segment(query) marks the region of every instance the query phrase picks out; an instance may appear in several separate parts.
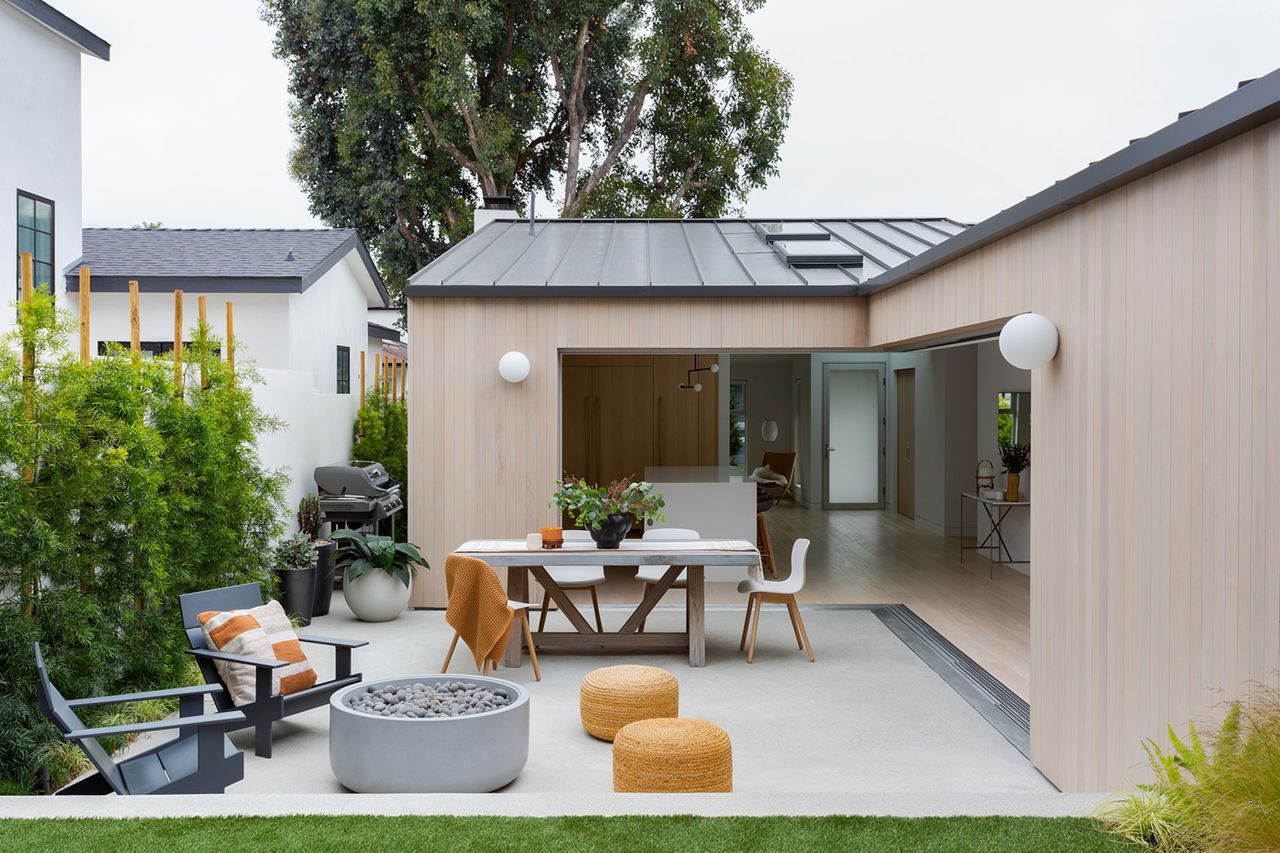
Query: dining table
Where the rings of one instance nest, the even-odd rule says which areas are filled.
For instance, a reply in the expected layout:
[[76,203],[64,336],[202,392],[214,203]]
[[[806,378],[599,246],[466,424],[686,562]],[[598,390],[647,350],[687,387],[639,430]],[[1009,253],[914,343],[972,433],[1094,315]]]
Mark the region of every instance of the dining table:
[[[592,541],[567,541],[559,549],[530,549],[524,540],[468,540],[454,552],[483,560],[492,566],[507,568],[507,596],[511,601],[527,602],[530,574],[544,588],[569,622],[573,631],[535,631],[531,636],[538,652],[603,653],[666,653],[687,651],[690,667],[705,666],[705,599],[704,566],[742,566],[745,570],[760,565],[760,554],[754,543],[744,540],[663,540],[625,539],[617,549],[601,549]],[[632,573],[641,565],[669,566],[657,584],[653,585],[617,631],[597,631],[550,574],[546,567],[602,566],[607,574]],[[683,570],[686,574],[686,615],[684,631],[641,631],[641,626]],[[505,660],[507,666],[520,667],[525,643],[522,631],[511,630]]]

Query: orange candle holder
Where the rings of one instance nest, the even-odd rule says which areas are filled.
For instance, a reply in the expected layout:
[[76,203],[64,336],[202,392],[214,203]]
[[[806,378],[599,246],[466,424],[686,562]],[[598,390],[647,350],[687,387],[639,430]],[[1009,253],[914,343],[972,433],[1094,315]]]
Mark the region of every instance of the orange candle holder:
[[561,547],[564,541],[562,528],[558,527],[541,527],[540,531],[543,549],[557,549]]

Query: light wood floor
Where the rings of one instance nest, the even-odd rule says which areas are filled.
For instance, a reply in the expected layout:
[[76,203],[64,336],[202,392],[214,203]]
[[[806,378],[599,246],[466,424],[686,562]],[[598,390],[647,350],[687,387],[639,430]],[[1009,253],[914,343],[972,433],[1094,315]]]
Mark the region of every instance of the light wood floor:
[[781,503],[765,514],[781,566],[789,566],[790,547],[800,537],[812,540],[807,563],[808,577],[800,601],[811,604],[904,604],[1025,700],[1029,698],[1030,627],[1030,578],[1008,567],[995,566],[977,553],[968,550],[960,563],[958,540],[934,533],[889,510],[818,511]]
[[[1029,700],[1029,578],[1013,569],[995,566],[971,550],[960,563],[958,540],[934,533],[893,512],[873,510],[819,511],[780,503],[766,514],[782,577],[790,571],[790,550],[796,538],[810,538],[806,585],[798,600],[803,604],[904,604],[1021,697]],[[627,578],[613,577],[598,591],[601,605],[636,604],[641,596],[640,585]],[[746,604],[745,597],[736,593],[736,583],[708,583],[705,600],[711,604]],[[583,613],[591,613],[586,592],[570,592]],[[663,603],[682,604],[684,591],[671,591]],[[541,593],[535,587],[529,600],[541,602]],[[612,615],[605,615],[606,629],[615,620]]]

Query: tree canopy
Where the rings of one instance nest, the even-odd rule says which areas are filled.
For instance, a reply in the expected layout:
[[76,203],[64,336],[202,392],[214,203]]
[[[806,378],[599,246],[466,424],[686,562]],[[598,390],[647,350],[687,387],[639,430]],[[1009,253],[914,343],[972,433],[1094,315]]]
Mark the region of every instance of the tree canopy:
[[296,141],[291,170],[306,189],[315,213],[334,226],[356,228],[377,253],[389,283],[397,290],[404,278],[469,231],[477,196],[524,195],[531,190],[557,199],[563,216],[720,216],[775,174],[793,91],[790,77],[755,44],[743,19],[764,0],[468,0],[263,0],[263,18],[276,29],[275,52],[289,64]]

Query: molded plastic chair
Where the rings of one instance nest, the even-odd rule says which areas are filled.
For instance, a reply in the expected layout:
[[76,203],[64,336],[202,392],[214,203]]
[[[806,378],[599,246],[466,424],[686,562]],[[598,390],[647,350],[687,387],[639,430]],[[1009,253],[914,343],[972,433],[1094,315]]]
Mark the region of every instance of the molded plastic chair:
[[[243,755],[224,734],[225,727],[244,720],[244,714],[238,711],[203,714],[205,694],[219,695],[224,688],[215,684],[84,699],[66,700],[48,678],[39,643],[34,644],[39,709],[68,741],[78,744],[97,771],[60,790],[57,794],[108,794],[113,792],[119,795],[221,793],[230,785],[243,779],[244,767]],[[86,729],[74,709],[160,698],[179,698],[179,717],[154,721]],[[180,736],[151,749],[116,762],[96,738],[177,729]]]
[[[604,566],[545,566],[546,571],[559,586],[566,590],[586,588],[590,591],[597,629],[600,633],[604,632],[597,596],[596,587],[605,583],[606,577]],[[567,530],[563,532],[565,542],[591,542],[591,535],[586,531]],[[538,629],[541,633],[544,629],[550,602],[550,594],[544,590]]]
[[[654,541],[687,541],[701,539],[700,534],[695,530],[683,528],[648,528],[643,534],[643,539]],[[640,566],[634,579],[644,584],[644,595],[647,596],[653,587],[657,585],[670,567],[669,565]],[[687,588],[687,572],[682,570],[670,588],[674,589]],[[643,621],[639,628],[640,633],[645,630]]]
[[[351,673],[351,650],[369,644],[364,641],[297,635],[300,642],[332,646],[335,653],[335,678],[287,695],[273,695],[273,670],[287,665],[285,661],[253,658],[210,649],[197,616],[202,612],[250,609],[264,604],[259,583],[250,583],[180,595],[180,608],[190,647],[187,652],[195,657],[207,684],[221,686],[223,690],[213,694],[216,705],[222,711],[238,710],[243,712],[241,721],[228,727],[228,731],[251,726],[255,727],[255,755],[270,759],[272,752],[272,723],[285,717],[328,704],[329,699],[337,690],[362,681],[362,673]],[[256,669],[255,702],[237,706],[233,704],[215,665],[216,660],[252,666]]]
[[[747,658],[748,664],[753,661],[759,617],[762,604],[767,602],[782,603],[786,605],[790,616],[798,647],[806,651],[810,662],[814,662],[814,656],[795,596],[804,587],[807,553],[810,543],[809,539],[797,539],[793,546],[791,558],[791,572],[785,580],[764,580],[758,568],[753,567],[750,577],[738,583],[738,592],[749,594],[748,608],[739,650],[746,647],[748,627],[750,627],[751,639]],[[754,621],[751,616],[754,608]]]

